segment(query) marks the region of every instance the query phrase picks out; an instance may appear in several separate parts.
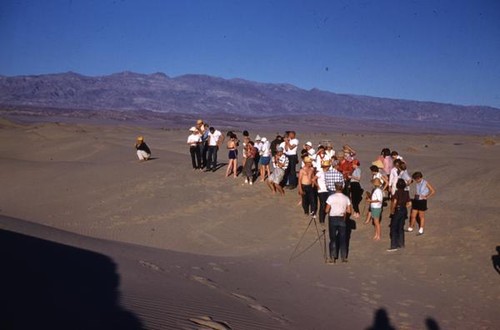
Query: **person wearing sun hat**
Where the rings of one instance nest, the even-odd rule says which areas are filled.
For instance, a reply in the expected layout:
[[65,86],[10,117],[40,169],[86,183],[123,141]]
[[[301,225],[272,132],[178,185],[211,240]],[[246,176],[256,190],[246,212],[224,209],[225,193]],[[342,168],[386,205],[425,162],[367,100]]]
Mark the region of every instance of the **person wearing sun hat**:
[[151,151],[147,144],[144,141],[144,140],[143,136],[138,136],[136,140],[135,149],[136,147],[137,155],[140,161],[144,161],[148,160],[151,156]]
[[330,194],[327,188],[325,180],[325,173],[330,169],[331,165],[331,160],[322,160],[320,166],[320,170],[317,170],[314,179],[317,188],[317,192],[319,201],[319,206],[318,210],[319,220],[320,224],[325,224],[325,220],[326,214],[325,209],[326,205],[326,201]]
[[199,131],[196,126],[195,128],[194,126],[189,129],[190,133],[190,134],[187,139],[187,144],[189,145],[192,164],[193,170],[200,169],[201,169],[202,165],[201,154],[201,135]]

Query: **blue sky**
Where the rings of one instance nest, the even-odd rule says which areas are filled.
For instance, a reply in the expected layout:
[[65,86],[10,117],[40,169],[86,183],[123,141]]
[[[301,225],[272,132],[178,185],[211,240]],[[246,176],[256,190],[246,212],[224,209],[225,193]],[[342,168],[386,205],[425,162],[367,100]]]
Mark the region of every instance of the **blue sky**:
[[274,83],[289,83],[305,89],[317,88],[334,92],[471,105],[487,105],[500,108],[500,1],[464,0],[437,1],[373,0],[288,1],[156,0],[133,1],[129,0],[72,0],[0,0],[0,75],[12,76],[74,71],[85,75],[98,76],[127,70],[142,73],[163,72],[172,77],[190,73]]

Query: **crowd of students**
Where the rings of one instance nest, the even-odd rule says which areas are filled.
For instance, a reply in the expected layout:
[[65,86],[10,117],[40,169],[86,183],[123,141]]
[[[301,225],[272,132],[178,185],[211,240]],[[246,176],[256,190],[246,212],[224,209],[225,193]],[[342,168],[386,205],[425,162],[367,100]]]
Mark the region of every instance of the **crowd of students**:
[[[412,232],[418,223],[418,235],[424,234],[427,199],[435,194],[435,189],[424,179],[421,172],[414,172],[410,177],[405,160],[396,151],[384,148],[370,166],[370,181],[373,187],[363,195],[361,184],[362,170],[354,148],[345,144],[340,151],[335,151],[330,141],[322,141],[316,147],[309,141],[302,145],[299,153],[299,142],[294,131],[288,131],[283,135],[279,134],[271,141],[258,135],[252,140],[248,131],[243,131],[241,142],[236,133],[229,131],[225,136],[218,130],[206,124],[200,118],[191,129],[187,141],[189,148],[193,170],[215,171],[222,166],[217,161],[219,151],[225,140],[228,160],[225,176],[236,178],[241,175],[244,179],[244,184],[253,185],[255,181],[266,182],[272,194],[285,195],[285,189],[296,189],[301,198],[301,203],[304,214],[313,217],[318,216],[320,224],[325,224],[327,218],[329,223],[330,245],[330,261],[334,262],[338,259],[339,249],[343,261],[347,261],[345,241],[345,228],[348,218],[359,219],[367,209],[365,223],[372,223],[374,228],[373,240],[378,241],[381,237],[381,219],[383,206],[388,205],[390,212],[390,233],[391,243],[388,251],[395,251],[405,246],[404,232]],[[152,153],[140,136],[136,144],[137,153],[140,160],[147,160]],[[410,186],[415,183],[415,197],[410,200]],[[409,226],[405,229],[405,221],[408,217],[408,207],[411,207]],[[239,154],[242,149],[241,164]],[[365,203],[360,210],[363,199]],[[297,176],[297,164],[299,169]]]

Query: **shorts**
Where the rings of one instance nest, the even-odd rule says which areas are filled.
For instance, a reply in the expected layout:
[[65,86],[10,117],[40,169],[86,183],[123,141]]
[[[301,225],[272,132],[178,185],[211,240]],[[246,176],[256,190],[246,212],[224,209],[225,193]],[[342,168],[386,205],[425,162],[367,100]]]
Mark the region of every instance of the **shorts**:
[[237,150],[229,150],[228,157],[230,159],[237,159],[238,154]]
[[270,177],[269,178],[270,181],[276,184],[279,184],[283,179],[285,171],[281,168],[275,168]]
[[382,210],[382,208],[377,208],[371,207],[371,213],[373,218],[380,218]]
[[427,200],[425,199],[421,200],[413,199],[412,202],[412,210],[425,211],[427,210]]
[[262,165],[268,165],[270,163],[270,159],[272,159],[268,156],[269,157],[260,157],[259,163]]

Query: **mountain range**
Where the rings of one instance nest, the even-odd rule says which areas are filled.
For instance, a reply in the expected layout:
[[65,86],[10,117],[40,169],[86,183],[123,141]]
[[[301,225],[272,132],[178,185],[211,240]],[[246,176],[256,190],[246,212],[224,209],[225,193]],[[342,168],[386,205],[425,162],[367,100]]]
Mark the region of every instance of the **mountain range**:
[[475,131],[500,132],[500,109],[484,106],[468,106],[334,93],[316,89],[306,90],[287,84],[259,83],[241,79],[225,79],[204,75],[185,75],[177,77],[170,77],[163,73],[145,74],[123,72],[104,76],[94,77],[68,72],[68,73],[28,76],[0,77],[0,107],[7,109],[27,108],[90,111],[97,114],[101,111],[118,111],[125,112],[144,111],[153,113],[202,116],[215,115],[219,116],[232,115],[251,117],[269,117],[286,116],[314,118],[315,115],[338,118],[346,120],[383,122],[387,124],[402,124],[420,127],[467,129],[473,127]]

